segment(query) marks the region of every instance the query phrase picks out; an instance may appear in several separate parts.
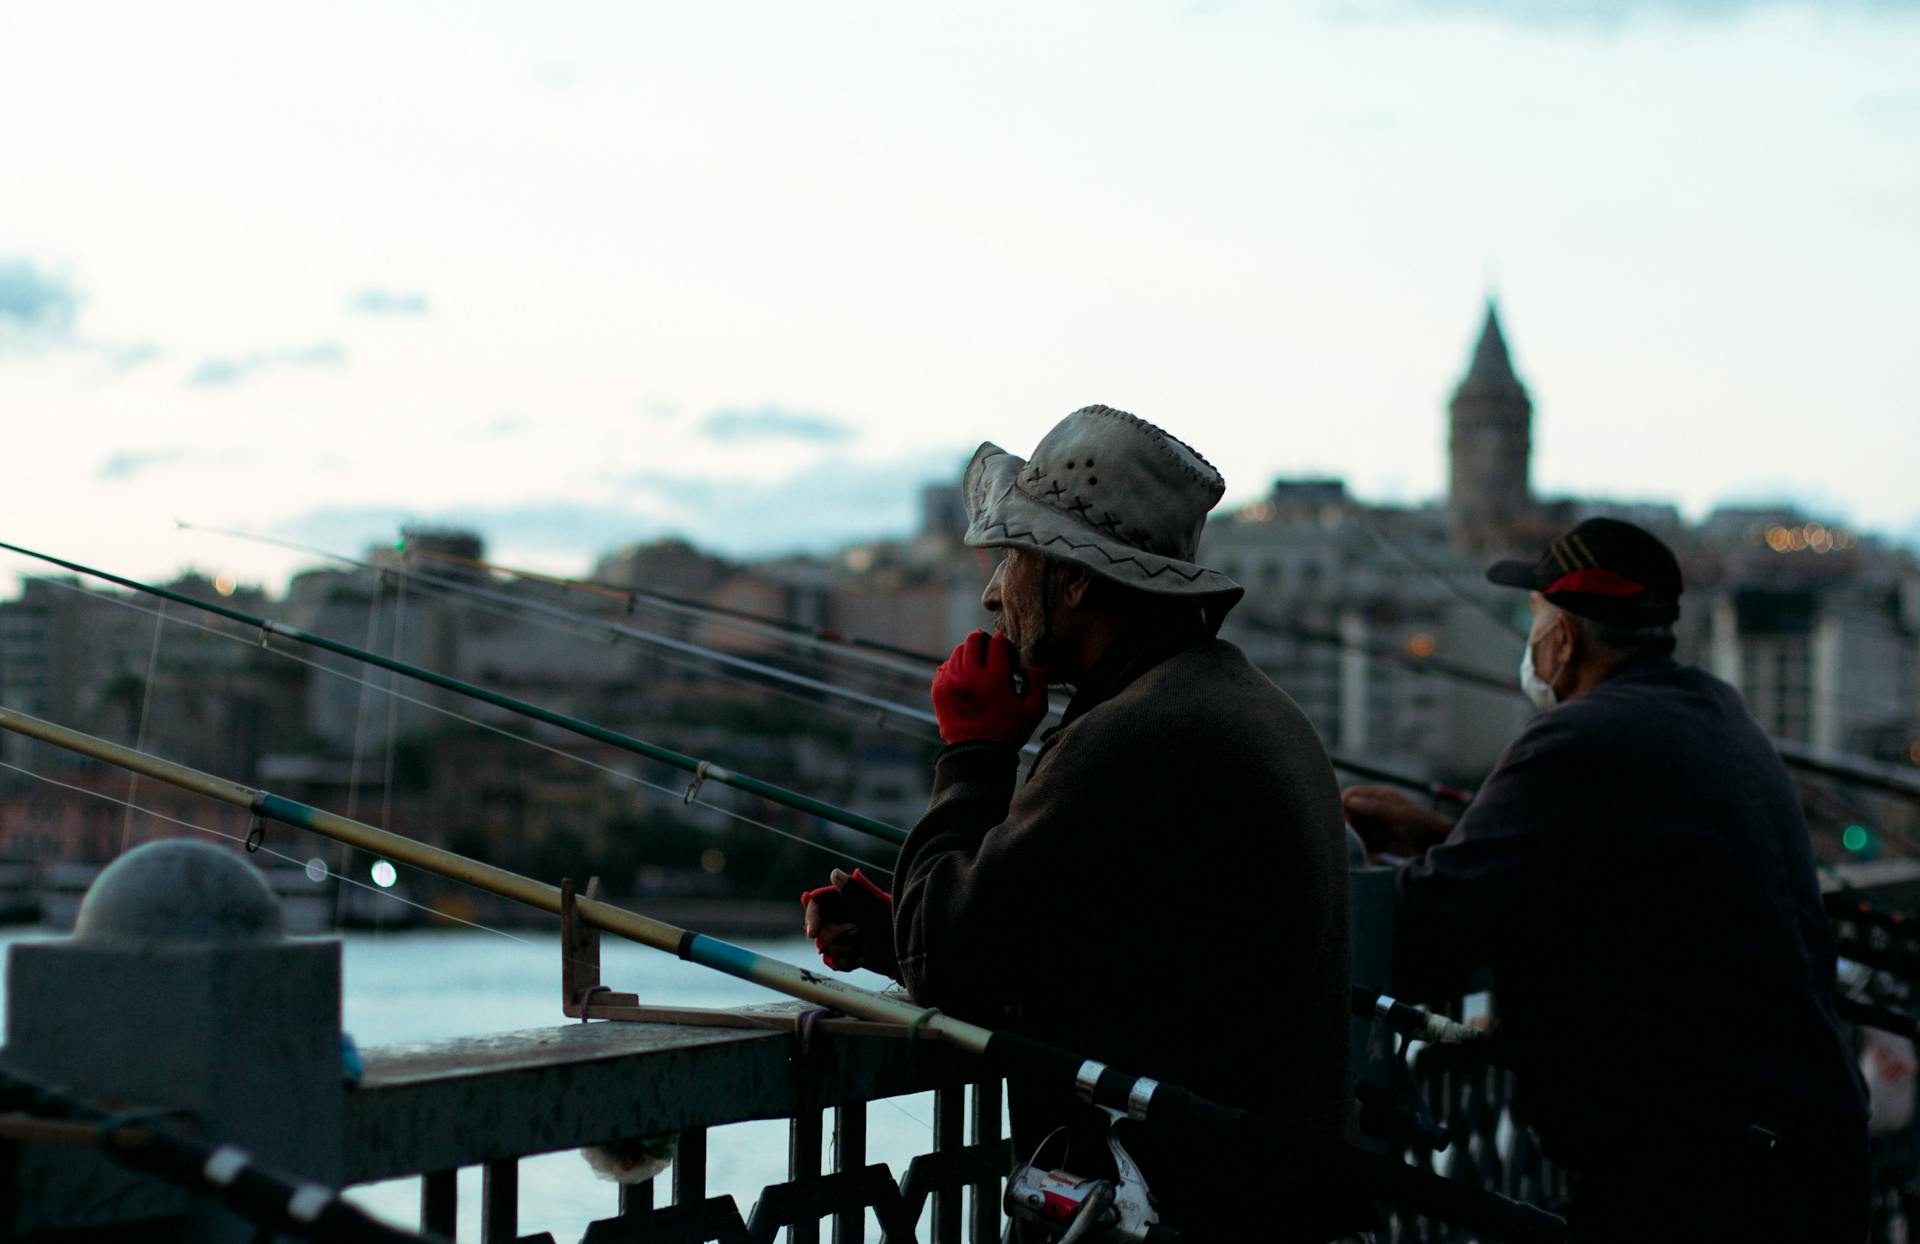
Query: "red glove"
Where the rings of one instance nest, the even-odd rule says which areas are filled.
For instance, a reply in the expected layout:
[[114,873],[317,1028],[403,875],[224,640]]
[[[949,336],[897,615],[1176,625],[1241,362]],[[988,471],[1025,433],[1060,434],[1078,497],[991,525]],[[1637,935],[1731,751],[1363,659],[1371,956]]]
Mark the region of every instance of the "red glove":
[[864,967],[897,977],[897,969],[893,953],[892,896],[874,884],[857,867],[850,876],[834,870],[835,883],[804,892],[801,896],[803,911],[812,909],[807,932],[815,935],[816,948],[829,967],[842,972]]
[[976,630],[960,643],[935,672],[931,693],[941,736],[949,744],[971,741],[992,741],[1018,748],[1025,744],[1048,711],[1048,695],[1044,670],[1021,670],[1012,644],[1001,634]]

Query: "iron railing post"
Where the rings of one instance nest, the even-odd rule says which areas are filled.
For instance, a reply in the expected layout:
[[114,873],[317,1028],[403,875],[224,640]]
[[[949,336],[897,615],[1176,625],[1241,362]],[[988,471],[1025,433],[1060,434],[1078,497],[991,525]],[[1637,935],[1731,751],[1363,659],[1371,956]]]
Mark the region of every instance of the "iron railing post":
[[[843,1173],[861,1170],[866,1163],[867,1115],[865,1102],[851,1102],[835,1109],[834,1136],[834,1170]],[[832,1244],[863,1244],[865,1233],[865,1215],[860,1210],[840,1212],[833,1217]]]
[[515,1244],[518,1238],[518,1159],[510,1158],[487,1163],[483,1166],[481,1233],[482,1244]]
[[[1001,1180],[996,1174],[984,1173],[981,1180],[972,1185],[970,1223],[972,1244],[997,1244],[1001,1237]],[[974,1146],[981,1149],[1001,1140],[1001,1081],[987,1078],[974,1085],[972,1108],[972,1138]]]
[[[965,1146],[965,1085],[936,1089],[934,1113],[935,1153],[946,1153]],[[964,1191],[957,1188],[952,1190],[936,1189],[932,1197],[933,1218],[931,1232],[932,1244],[961,1244]]]
[[420,1222],[421,1232],[432,1235],[436,1234],[450,1240],[455,1239],[457,1222],[458,1186],[458,1169],[427,1172],[422,1176]]

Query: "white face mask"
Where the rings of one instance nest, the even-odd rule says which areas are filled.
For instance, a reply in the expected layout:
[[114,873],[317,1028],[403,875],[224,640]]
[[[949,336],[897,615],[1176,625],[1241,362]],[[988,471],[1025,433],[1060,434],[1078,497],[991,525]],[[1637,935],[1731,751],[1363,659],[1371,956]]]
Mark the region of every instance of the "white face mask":
[[1551,684],[1542,679],[1535,669],[1532,653],[1537,640],[1530,634],[1525,645],[1519,671],[1521,687],[1529,700],[1541,711],[1553,708],[1558,702],[1557,694]]

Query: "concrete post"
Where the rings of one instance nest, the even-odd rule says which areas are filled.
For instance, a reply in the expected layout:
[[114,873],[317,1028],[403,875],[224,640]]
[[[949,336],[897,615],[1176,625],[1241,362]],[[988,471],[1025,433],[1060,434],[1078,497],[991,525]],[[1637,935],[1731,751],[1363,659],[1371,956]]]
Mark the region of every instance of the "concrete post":
[[[84,898],[71,939],[9,947],[6,1059],[19,1070],[105,1104],[190,1111],[205,1140],[236,1145],[267,1165],[337,1188],[341,1171],[343,1095],[340,1025],[340,948],[337,940],[288,942],[282,934],[279,904],[259,872],[232,850],[178,838],[138,847],[105,869]],[[241,1244],[253,1238],[253,1227],[199,1197],[187,1207],[185,1240]],[[102,1211],[76,1200],[69,1211],[43,1203],[46,1214],[89,1219]]]

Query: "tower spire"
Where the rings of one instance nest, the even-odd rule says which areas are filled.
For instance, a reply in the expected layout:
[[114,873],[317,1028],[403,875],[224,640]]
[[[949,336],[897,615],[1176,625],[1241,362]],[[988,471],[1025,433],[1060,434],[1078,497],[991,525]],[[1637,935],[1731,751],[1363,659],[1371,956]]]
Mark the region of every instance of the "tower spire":
[[1496,301],[1490,293],[1487,300],[1484,323],[1466,375],[1461,384],[1462,392],[1470,386],[1476,391],[1497,392],[1519,392],[1524,395],[1525,390],[1514,371],[1509,351],[1501,328]]
[[1508,533],[1527,518],[1533,507],[1529,481],[1531,400],[1514,370],[1494,297],[1488,295],[1485,318],[1466,373],[1457,386],[1449,407],[1450,484],[1448,502],[1456,546],[1470,552],[1502,551]]

